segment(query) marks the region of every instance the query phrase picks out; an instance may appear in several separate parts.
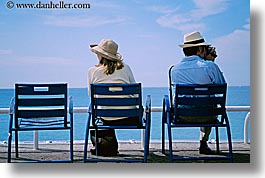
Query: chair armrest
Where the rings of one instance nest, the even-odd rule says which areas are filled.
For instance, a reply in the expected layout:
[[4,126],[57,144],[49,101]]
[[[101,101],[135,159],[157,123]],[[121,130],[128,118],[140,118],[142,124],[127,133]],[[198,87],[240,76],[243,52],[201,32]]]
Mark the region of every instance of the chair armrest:
[[13,96],[10,102],[10,114],[14,114],[15,100],[15,98]]
[[169,96],[168,95],[164,95],[164,99],[163,104],[165,107],[165,112],[170,112],[170,105]]
[[150,127],[151,117],[151,95],[147,95],[146,100],[144,112],[145,112],[143,119],[144,123],[146,123],[147,126]]
[[69,98],[69,113],[72,114],[73,114],[73,97],[71,95]]
[[88,109],[88,113],[92,114],[90,113],[92,113],[92,107],[90,103],[89,105]]
[[169,97],[168,95],[164,95],[163,102],[162,118],[162,122],[163,124],[168,123],[170,123],[171,118],[172,120],[172,115],[171,110]]
[[14,114],[15,110],[14,112],[15,108],[15,97],[12,97],[10,103],[10,109],[9,116],[10,114],[9,127],[9,136],[13,135],[12,134],[13,121],[14,117],[13,118]]
[[151,111],[151,95],[147,95],[145,107],[145,111],[146,113],[150,113]]

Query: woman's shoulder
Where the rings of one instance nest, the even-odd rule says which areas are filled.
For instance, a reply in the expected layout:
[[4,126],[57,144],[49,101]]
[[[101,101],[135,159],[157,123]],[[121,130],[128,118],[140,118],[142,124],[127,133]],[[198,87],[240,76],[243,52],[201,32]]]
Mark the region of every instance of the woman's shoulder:
[[98,66],[94,65],[96,66],[91,66],[88,70],[89,73],[94,72],[100,70],[102,70],[102,67],[100,66]]
[[124,67],[122,68],[124,71],[132,73],[132,69],[131,68],[128,64],[124,63],[123,62]]

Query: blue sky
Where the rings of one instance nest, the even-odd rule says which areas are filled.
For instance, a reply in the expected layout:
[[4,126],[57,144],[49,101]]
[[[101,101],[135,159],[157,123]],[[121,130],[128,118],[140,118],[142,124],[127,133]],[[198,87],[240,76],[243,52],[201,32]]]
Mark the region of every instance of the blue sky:
[[[15,82],[68,82],[70,87],[87,87],[87,69],[97,63],[96,55],[89,50],[89,44],[98,42],[103,38],[111,38],[119,44],[119,51],[124,57],[124,62],[130,65],[134,74],[136,81],[142,82],[144,87],[154,87],[167,86],[168,82],[167,73],[170,65],[178,63],[183,57],[182,49],[177,45],[183,43],[183,34],[195,31],[200,31],[207,41],[217,48],[218,57],[216,61],[223,72],[229,85],[250,85],[250,1],[246,0],[176,0],[172,1],[156,0],[148,0],[144,1],[136,0],[63,0],[67,3],[90,3],[90,9],[21,9],[15,8],[9,9],[5,6],[8,0],[1,0],[0,6],[0,88],[13,88]],[[14,3],[36,3],[39,1],[29,0],[13,0]],[[51,1],[41,0],[43,4]],[[53,0],[55,4],[59,0]]]

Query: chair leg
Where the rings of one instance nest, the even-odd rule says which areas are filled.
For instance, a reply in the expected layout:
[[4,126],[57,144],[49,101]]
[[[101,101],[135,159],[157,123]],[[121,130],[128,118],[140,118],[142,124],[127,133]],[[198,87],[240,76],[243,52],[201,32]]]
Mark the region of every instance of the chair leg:
[[149,119],[148,125],[146,129],[148,130],[146,130],[147,140],[147,157],[149,155],[150,143],[150,130],[151,132],[150,128],[151,130],[150,116]]
[[18,149],[18,131],[15,131],[15,148],[16,158],[20,157],[19,156]]
[[85,138],[84,149],[84,159],[83,157],[84,161],[85,162],[87,158],[87,150],[88,144],[89,130],[89,123],[86,128]]
[[149,153],[149,139],[148,132],[148,128],[145,128],[145,132],[144,145],[144,163],[147,163],[147,157]]
[[73,158],[73,125],[71,122],[70,135],[70,159],[72,163],[74,159]]
[[10,131],[8,137],[8,157],[7,162],[10,163],[11,163],[11,156],[12,148],[11,150],[12,144],[11,145],[12,139],[12,131]]
[[162,140],[162,153],[165,154],[165,128],[166,118],[165,105],[165,101],[163,101],[163,109],[162,113],[163,111],[162,116],[162,136],[161,134]]
[[147,120],[148,119],[146,123],[145,132],[145,146],[144,150],[145,148],[144,153],[144,163],[147,163],[147,158],[149,154],[150,142],[150,133],[151,125],[150,120],[151,122],[150,115],[148,115],[148,116]]
[[95,128],[95,146],[96,152],[96,156],[98,156],[98,145],[99,141],[98,134],[98,128]]
[[150,146],[150,129],[149,129],[148,134],[148,136],[147,140],[148,138],[147,147],[147,157],[149,155],[150,151],[149,152]]
[[227,124],[227,133],[228,141],[229,151],[229,155],[231,159],[231,162],[233,162],[233,155],[232,144],[231,133],[229,124]]
[[173,162],[173,155],[172,140],[172,135],[171,128],[170,124],[166,124],[168,125],[167,129],[168,127],[168,133],[169,147],[169,161],[172,162]]
[[162,153],[165,154],[165,125],[166,124],[162,123]]
[[216,133],[216,148],[218,155],[220,153],[219,140],[219,132],[218,127],[215,127]]
[[88,146],[89,132],[89,128],[90,124],[91,120],[90,122],[92,116],[91,115],[90,111],[89,114],[86,127],[85,139],[84,152],[84,159],[83,157],[85,163],[87,159],[87,150]]

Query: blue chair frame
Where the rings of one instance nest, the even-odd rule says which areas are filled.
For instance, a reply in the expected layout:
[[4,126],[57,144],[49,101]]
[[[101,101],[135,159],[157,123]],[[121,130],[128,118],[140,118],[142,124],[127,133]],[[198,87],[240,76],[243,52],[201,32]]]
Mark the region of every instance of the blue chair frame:
[[[215,160],[220,159],[225,160],[229,160],[233,163],[233,155],[231,134],[229,120],[226,111],[226,106],[225,108],[226,100],[227,84],[217,85],[213,84],[203,85],[193,85],[175,84],[175,92],[174,99],[172,93],[173,93],[172,89],[173,85],[171,83],[171,67],[169,71],[170,94],[170,98],[166,94],[163,100],[162,123],[162,153],[165,154],[165,126],[167,126],[168,135],[169,153],[169,163],[178,160]],[[182,128],[184,127],[211,127],[215,128],[216,136],[216,146],[217,154],[220,154],[219,139],[219,133],[218,129],[221,127],[226,128],[227,133],[228,147],[228,154],[220,156],[214,155],[210,155],[205,156],[201,155],[196,157],[183,156],[179,156],[173,155],[172,138],[172,128]],[[210,123],[185,123],[181,122],[180,117],[193,117],[191,116],[201,117],[214,116],[218,116],[216,122]],[[211,106],[209,107],[200,107],[202,106]],[[185,105],[188,107],[183,107]]]
[[[13,131],[15,134],[15,157],[19,159],[18,138],[18,133],[21,132],[39,130],[45,130],[49,131],[62,130],[69,131],[70,146],[69,151],[70,156],[69,160],[35,160],[23,161],[26,162],[73,162],[73,102],[72,97],[69,97],[69,109],[68,106],[68,92],[67,83],[57,83],[55,84],[15,84],[15,97],[11,99],[10,110],[10,121],[9,125],[8,148],[8,163],[12,162],[11,161],[12,145],[12,137]],[[70,117],[68,117],[68,108]]]
[[[91,84],[91,101],[89,109],[89,113],[85,136],[84,155],[84,162],[142,162],[146,163],[149,152],[150,133],[151,111],[151,97],[152,96],[148,95],[146,101],[146,107],[144,112],[142,104],[142,92],[141,83],[127,84]],[[87,153],[88,149],[89,130],[94,128],[96,133],[98,129],[134,129],[145,130],[144,147],[144,154],[143,159],[136,159],[132,157],[129,159],[118,158],[120,157],[118,156],[112,159],[111,158],[93,157],[88,157]],[[100,124],[100,117],[139,117],[139,122],[134,125],[106,125]],[[137,108],[127,109],[115,108],[114,110],[113,105],[118,107],[123,106],[138,106]],[[100,109],[100,106],[112,106],[112,108],[108,108]],[[134,97],[116,97],[123,95],[127,96],[129,95]],[[98,141],[97,134],[95,134],[95,140]],[[104,98],[103,95],[108,95]],[[97,97],[101,94],[103,96]],[[96,150],[97,148],[97,141],[96,143]]]

